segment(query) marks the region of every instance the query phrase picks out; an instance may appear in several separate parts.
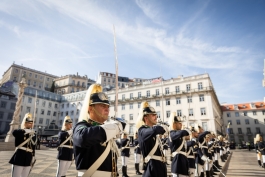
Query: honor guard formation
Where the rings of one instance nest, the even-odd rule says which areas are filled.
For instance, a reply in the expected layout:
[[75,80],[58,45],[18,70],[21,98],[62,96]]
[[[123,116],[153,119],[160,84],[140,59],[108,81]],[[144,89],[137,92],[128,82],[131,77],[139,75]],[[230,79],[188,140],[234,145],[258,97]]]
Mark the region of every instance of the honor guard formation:
[[[184,127],[183,121],[180,117],[176,116],[176,111],[171,113],[168,123],[158,121],[155,109],[147,102],[142,102],[139,112],[136,124],[137,130],[134,137],[134,151],[135,173],[144,177],[167,177],[167,165],[171,161],[170,172],[173,177],[211,177],[220,173],[224,175],[221,171],[220,160],[224,162],[229,154],[229,142],[221,135],[217,136],[212,132],[208,131],[204,131],[202,127],[196,124],[191,127]],[[122,177],[128,177],[127,171],[128,159],[130,156],[130,142],[124,129],[126,125],[123,119],[113,117],[111,121],[107,121],[109,116],[109,108],[110,104],[107,96],[102,91],[102,87],[98,84],[93,84],[89,88],[86,94],[80,114],[78,123],[73,127],[70,116],[65,116],[62,128],[58,135],[59,142],[57,159],[58,163],[56,177],[65,177],[72,163],[75,163],[78,177],[113,177],[120,176],[117,164],[118,157],[121,157],[122,169]],[[32,128],[34,124],[34,117],[28,112],[23,119],[20,129],[14,130],[13,134],[15,141],[16,150],[9,162],[12,166],[12,177],[28,177],[36,161],[35,156],[35,148],[38,139],[35,130]],[[261,167],[265,168],[265,145],[262,141],[261,136],[257,135],[255,139],[255,144],[258,163]],[[167,156],[172,157],[167,160]],[[140,170],[143,170],[143,174]]]

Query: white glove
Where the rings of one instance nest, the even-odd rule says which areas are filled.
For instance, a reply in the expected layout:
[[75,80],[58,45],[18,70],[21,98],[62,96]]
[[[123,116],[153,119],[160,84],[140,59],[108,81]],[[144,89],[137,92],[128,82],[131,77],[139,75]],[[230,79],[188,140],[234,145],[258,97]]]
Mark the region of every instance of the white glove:
[[100,125],[105,131],[106,135],[106,139],[107,137],[106,142],[107,142],[111,139],[116,137],[117,134],[118,136],[121,132],[120,128],[119,127],[116,122],[112,123],[111,123]]
[[162,124],[159,126],[163,127],[166,132],[164,133],[168,134],[169,132],[168,126]]

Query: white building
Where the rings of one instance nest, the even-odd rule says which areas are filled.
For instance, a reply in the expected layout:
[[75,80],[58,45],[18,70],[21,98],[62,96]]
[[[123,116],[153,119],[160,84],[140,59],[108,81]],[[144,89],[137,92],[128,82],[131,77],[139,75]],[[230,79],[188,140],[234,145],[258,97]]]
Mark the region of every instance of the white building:
[[222,105],[223,117],[225,126],[227,126],[228,122],[230,122],[230,136],[229,134],[230,141],[233,141],[237,143],[240,143],[248,141],[253,142],[254,137],[258,132],[264,139],[265,121],[265,103],[261,101],[261,102],[244,103],[236,104],[232,104]]
[[[221,118],[222,116],[220,105],[213,87],[212,83],[208,74],[202,74],[189,77],[185,77],[181,76],[167,80],[162,80],[154,82],[146,82],[124,88],[120,88],[118,91],[118,116],[123,118],[128,122],[126,129],[131,136],[135,130],[135,124],[138,114],[141,102],[148,101],[152,107],[154,107],[157,112],[158,116],[162,121],[167,122],[171,112],[176,112],[178,116],[182,117],[187,120],[183,125],[194,125],[194,123],[200,124],[206,130],[213,131],[220,134],[223,130],[223,122]],[[114,116],[115,90],[110,91],[106,92],[111,102],[110,116]]]
[[[263,72],[264,78],[262,82],[263,83],[263,87],[265,87],[265,58],[264,61],[264,67]],[[265,102],[265,98],[264,96],[264,100]]]

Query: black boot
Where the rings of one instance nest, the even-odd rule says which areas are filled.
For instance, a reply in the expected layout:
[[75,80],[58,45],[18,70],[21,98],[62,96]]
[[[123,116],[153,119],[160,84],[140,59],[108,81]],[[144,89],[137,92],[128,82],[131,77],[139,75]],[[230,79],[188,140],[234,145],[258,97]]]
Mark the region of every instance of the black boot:
[[258,161],[259,166],[263,166],[261,164],[261,160],[258,160]]
[[219,165],[219,161],[217,160],[215,161],[217,168],[222,169],[222,166]]
[[210,173],[211,171],[211,176],[217,175],[218,174],[214,172],[213,168],[212,167]]
[[122,177],[129,177],[127,174],[127,166],[122,166]]
[[211,177],[210,172],[211,171],[206,171],[206,177]]
[[142,174],[139,170],[139,163],[135,163],[135,168],[137,176],[138,175],[142,175]]
[[220,157],[223,163],[224,162],[225,162],[223,155],[221,156]]
[[201,172],[200,177],[204,177],[204,172]]
[[219,172],[218,167],[217,169],[216,161],[213,162],[213,168],[212,166],[213,172]]
[[263,163],[263,167],[265,170],[265,163]]

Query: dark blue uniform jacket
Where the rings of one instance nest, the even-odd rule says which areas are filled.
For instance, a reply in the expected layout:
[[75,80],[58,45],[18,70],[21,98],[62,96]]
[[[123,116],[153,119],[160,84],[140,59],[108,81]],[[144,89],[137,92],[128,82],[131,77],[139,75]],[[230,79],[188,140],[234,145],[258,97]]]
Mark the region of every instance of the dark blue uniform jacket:
[[130,148],[123,148],[125,147],[129,147],[129,139],[121,139],[121,144],[122,148],[121,152],[121,156],[124,156],[129,157],[130,155]]
[[[94,126],[86,121],[82,121],[77,123],[73,130],[73,136],[74,152],[76,168],[78,170],[85,170],[87,169],[99,158],[106,148],[107,147],[101,144],[106,141],[106,133],[104,129],[100,126],[96,125]],[[111,150],[107,157],[97,170],[111,172],[112,170],[112,161]]]
[[[182,154],[176,154],[172,161],[171,168],[171,172],[175,174],[189,175],[188,174],[189,164],[186,156]],[[184,136],[188,136],[190,134],[185,130],[177,130],[179,131],[172,130],[174,131],[170,131],[170,137],[172,141],[170,142],[169,140],[169,145],[172,153],[176,151],[181,145],[184,140],[183,139]],[[185,145],[185,141],[180,151],[185,152],[186,152]]]
[[[258,148],[262,155],[265,155],[265,143],[263,142],[258,142]],[[264,163],[264,162],[263,161],[263,163]]]
[[[159,126],[150,127],[146,126],[143,126],[139,128],[138,133],[138,139],[140,146],[140,148],[144,158],[146,157],[155,145],[156,139],[156,135],[163,134],[165,133],[165,131],[163,127]],[[157,160],[151,159],[147,164],[146,170],[144,172],[143,177],[166,177],[167,175],[167,173],[166,164],[162,162]],[[162,156],[160,148],[158,147],[154,154],[154,155],[158,156]]]
[[137,138],[136,140],[135,138],[134,143],[135,146],[134,153],[139,154],[141,154],[141,151],[139,145],[138,147],[139,143]]
[[[31,140],[29,142],[22,146],[23,147],[28,148],[33,150],[33,152],[28,152],[24,150],[18,148],[10,160],[9,163],[14,165],[23,166],[29,166],[31,165],[32,157],[35,156],[35,146],[37,145],[33,145],[36,143],[36,134],[34,134],[33,138],[32,136],[33,144]],[[13,131],[13,135],[15,138],[15,147],[19,146],[22,143],[27,140],[30,136],[29,134],[23,134],[26,133],[24,129],[17,129]]]
[[[72,148],[62,147],[58,147],[58,152],[57,159],[61,160],[72,161],[73,157],[73,150]],[[59,132],[58,136],[59,142],[60,145],[70,136],[68,132],[66,131],[63,131]],[[70,138],[64,145],[72,146],[72,138]]]
[[193,152],[194,150],[193,146],[194,147],[196,143],[195,141],[187,141],[187,146],[188,150],[187,154],[188,152],[187,156],[194,156],[194,158],[188,158],[189,166],[189,168],[195,168],[195,157]]

